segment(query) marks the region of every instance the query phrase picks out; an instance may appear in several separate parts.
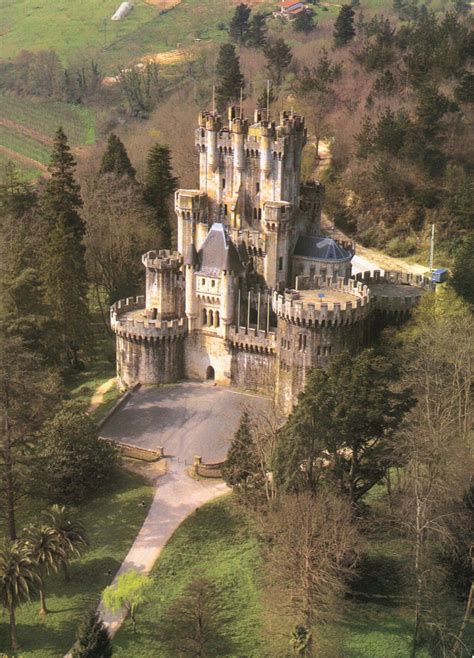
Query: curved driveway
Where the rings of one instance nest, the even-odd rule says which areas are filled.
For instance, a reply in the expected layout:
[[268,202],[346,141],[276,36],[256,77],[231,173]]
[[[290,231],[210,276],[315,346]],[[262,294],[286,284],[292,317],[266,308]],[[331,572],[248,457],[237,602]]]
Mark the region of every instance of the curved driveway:
[[191,464],[194,456],[199,455],[206,461],[217,461],[225,458],[231,439],[238,425],[241,414],[246,410],[259,410],[269,405],[269,401],[262,397],[237,391],[228,387],[218,386],[208,383],[185,382],[180,384],[157,387],[144,387],[133,393],[126,405],[117,412],[101,429],[101,436],[145,448],[163,447],[165,455],[174,457]]
[[[185,382],[179,385],[144,388],[133,393],[126,405],[111,418],[100,431],[102,436],[142,447],[153,448],[163,445],[168,462],[168,473],[157,480],[154,498],[144,523],[113,581],[121,574],[132,569],[148,574],[172,534],[185,518],[204,503],[228,491],[227,487],[222,481],[194,480],[188,475],[186,465],[191,463],[195,454],[201,455],[204,461],[224,459],[243,410],[259,410],[269,406],[269,401],[265,398],[210,384]],[[100,605],[101,614],[113,637],[125,618],[125,611],[113,615]]]

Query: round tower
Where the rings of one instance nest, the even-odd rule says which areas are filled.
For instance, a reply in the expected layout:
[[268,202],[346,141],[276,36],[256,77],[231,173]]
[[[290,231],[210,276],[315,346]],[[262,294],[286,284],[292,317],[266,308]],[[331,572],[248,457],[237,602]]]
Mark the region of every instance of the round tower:
[[196,249],[192,242],[189,246],[184,258],[185,278],[185,312],[188,319],[188,324],[189,332],[191,333],[195,326],[195,322],[198,315],[198,300],[196,292],[196,282],[195,271],[198,264],[198,257]]
[[182,264],[182,258],[179,253],[168,250],[149,251],[141,257],[146,270],[146,314],[153,319],[167,320],[182,316],[182,285],[180,269]]

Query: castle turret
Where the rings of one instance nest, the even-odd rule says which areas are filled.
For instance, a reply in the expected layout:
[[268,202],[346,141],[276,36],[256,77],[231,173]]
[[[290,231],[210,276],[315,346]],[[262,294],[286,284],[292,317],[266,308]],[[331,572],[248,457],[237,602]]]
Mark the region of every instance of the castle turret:
[[289,222],[292,206],[287,202],[281,201],[279,202],[269,202],[265,204],[263,218],[263,227],[267,237],[267,256],[265,260],[264,271],[264,276],[268,287],[279,289],[286,287],[289,273]]
[[150,251],[143,255],[142,261],[146,268],[146,307],[147,315],[153,319],[167,320],[167,319],[179,317],[182,311],[182,293],[180,268],[182,264],[182,258],[179,253],[168,250]]

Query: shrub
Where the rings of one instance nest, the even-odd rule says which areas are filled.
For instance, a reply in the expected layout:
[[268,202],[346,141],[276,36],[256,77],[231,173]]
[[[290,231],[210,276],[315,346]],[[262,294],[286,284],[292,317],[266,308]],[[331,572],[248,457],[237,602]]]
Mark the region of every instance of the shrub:
[[37,467],[35,480],[38,488],[48,500],[53,502],[78,503],[102,485],[108,478],[118,460],[118,450],[108,443],[99,439],[96,425],[87,413],[75,403],[65,403],[56,415],[44,424],[41,434],[40,460]]

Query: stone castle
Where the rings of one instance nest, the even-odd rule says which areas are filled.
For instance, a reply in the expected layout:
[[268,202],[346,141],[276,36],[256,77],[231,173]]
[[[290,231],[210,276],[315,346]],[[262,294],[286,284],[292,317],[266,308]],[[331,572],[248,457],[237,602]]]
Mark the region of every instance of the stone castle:
[[303,116],[282,111],[278,122],[266,119],[256,110],[253,124],[235,109],[230,107],[227,126],[216,112],[201,113],[195,139],[199,157],[199,189],[177,191],[174,198],[177,221],[177,250],[148,251],[142,258],[146,271],[146,295],[119,301],[111,309],[111,324],[116,336],[119,385],[172,383],[182,379],[207,380],[272,394],[281,409],[289,413],[311,367],[326,367],[331,356],[345,350],[356,352],[369,344],[380,327],[404,319],[419,299],[428,281],[408,274],[375,272],[352,276],[351,265],[355,245],[322,236],[320,230],[322,187],[314,182],[304,185],[300,181],[302,152],[307,138]]

